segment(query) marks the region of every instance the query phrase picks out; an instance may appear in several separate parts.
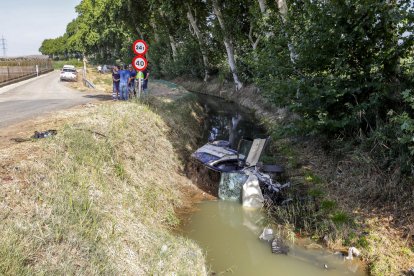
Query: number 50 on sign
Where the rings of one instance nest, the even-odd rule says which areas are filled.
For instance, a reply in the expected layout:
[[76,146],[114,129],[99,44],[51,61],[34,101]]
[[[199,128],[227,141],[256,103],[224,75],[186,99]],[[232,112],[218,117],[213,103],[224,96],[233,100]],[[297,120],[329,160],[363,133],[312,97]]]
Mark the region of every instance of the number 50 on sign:
[[132,64],[134,68],[138,71],[144,71],[147,67],[148,63],[145,57],[141,56],[136,56],[133,60]]

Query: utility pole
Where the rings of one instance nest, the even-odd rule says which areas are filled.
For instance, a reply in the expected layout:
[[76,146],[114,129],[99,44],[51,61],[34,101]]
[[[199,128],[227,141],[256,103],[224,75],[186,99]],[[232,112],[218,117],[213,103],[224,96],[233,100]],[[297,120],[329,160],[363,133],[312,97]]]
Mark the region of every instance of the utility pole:
[[0,40],[0,49],[2,49],[3,53],[3,57],[6,57],[6,51],[7,49],[6,44],[6,40],[2,34],[2,36]]

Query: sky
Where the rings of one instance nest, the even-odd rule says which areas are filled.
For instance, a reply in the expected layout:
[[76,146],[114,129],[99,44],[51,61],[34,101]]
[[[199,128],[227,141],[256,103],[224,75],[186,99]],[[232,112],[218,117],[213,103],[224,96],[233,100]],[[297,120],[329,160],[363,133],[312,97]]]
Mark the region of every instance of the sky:
[[[0,0],[0,40],[2,36],[6,39],[6,48],[7,46],[6,56],[10,57],[40,54],[39,49],[43,40],[49,38],[55,38],[64,34],[66,29],[66,25],[76,18],[75,6],[79,4],[81,0]],[[3,56],[2,46],[0,41],[0,57]]]

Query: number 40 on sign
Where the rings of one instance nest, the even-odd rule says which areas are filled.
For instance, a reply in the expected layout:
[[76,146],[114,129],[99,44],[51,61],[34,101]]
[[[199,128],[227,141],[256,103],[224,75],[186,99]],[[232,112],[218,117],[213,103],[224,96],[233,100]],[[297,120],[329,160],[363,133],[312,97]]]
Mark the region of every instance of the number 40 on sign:
[[133,60],[132,64],[134,68],[138,71],[144,71],[147,67],[148,63],[146,59],[147,58],[145,58],[141,56],[136,56]]

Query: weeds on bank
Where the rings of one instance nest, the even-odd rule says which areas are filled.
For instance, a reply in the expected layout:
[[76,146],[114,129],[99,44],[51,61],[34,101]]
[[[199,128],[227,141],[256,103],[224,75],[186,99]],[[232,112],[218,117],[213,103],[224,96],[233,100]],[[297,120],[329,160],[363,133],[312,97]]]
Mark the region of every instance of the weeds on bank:
[[[43,151],[42,156],[30,158],[17,166],[14,178],[21,179],[12,186],[5,186],[2,201],[10,211],[0,226],[0,274],[125,274],[161,274],[174,272],[180,274],[205,274],[204,258],[200,249],[190,241],[170,234],[168,229],[178,224],[174,209],[181,204],[181,189],[190,183],[180,175],[180,162],[175,145],[186,148],[187,140],[170,140],[174,136],[191,136],[191,129],[171,129],[160,116],[156,115],[145,105],[129,102],[100,107],[95,110],[86,111],[61,130],[55,138],[35,142]],[[169,113],[169,123],[179,125],[186,115],[175,116]],[[192,116],[188,116],[186,121],[191,121]],[[171,107],[163,105],[166,110]]]
[[292,187],[286,191],[285,197],[293,199],[290,203],[282,205],[273,206],[267,210],[269,215],[275,218],[278,223],[289,226],[296,235],[301,236],[309,236],[318,241],[325,243],[325,245],[332,248],[336,248],[344,246],[356,245],[358,239],[360,234],[358,223],[353,220],[351,216],[339,207],[337,202],[329,198],[326,192],[326,183],[324,179],[306,166],[302,164],[296,151],[288,140],[280,138],[276,132],[275,136],[274,147],[270,151],[284,159],[288,173],[295,175],[290,177]]
[[[299,148],[295,148],[291,141],[276,133],[274,139],[272,151],[287,167],[292,185],[286,196],[294,199],[290,204],[274,207],[268,210],[269,215],[274,217],[276,221],[291,229],[292,234],[308,236],[323,243],[328,247],[338,249],[345,247],[355,246],[362,251],[363,258],[369,264],[369,272],[373,275],[398,275],[405,268],[412,267],[412,262],[414,255],[409,243],[400,239],[400,234],[392,232],[391,228],[386,227],[389,223],[374,222],[351,212],[353,206],[349,206],[345,209],[340,205],[347,204],[356,204],[363,200],[368,201],[377,200],[387,202],[405,202],[399,209],[402,213],[410,210],[411,202],[406,195],[408,189],[404,182],[397,186],[399,173],[394,171],[389,177],[380,171],[367,154],[360,152],[354,152],[344,159],[344,155],[332,174],[327,174],[326,167],[320,176],[313,169],[324,165],[302,161],[303,157],[312,160],[306,153],[298,152]],[[335,190],[348,199],[341,202],[334,201],[329,194]],[[333,178],[328,181],[321,175],[326,175]],[[327,185],[336,185],[331,187]]]

